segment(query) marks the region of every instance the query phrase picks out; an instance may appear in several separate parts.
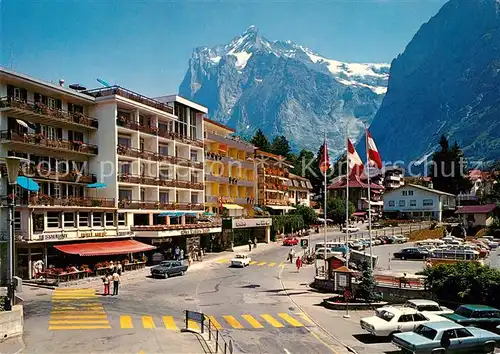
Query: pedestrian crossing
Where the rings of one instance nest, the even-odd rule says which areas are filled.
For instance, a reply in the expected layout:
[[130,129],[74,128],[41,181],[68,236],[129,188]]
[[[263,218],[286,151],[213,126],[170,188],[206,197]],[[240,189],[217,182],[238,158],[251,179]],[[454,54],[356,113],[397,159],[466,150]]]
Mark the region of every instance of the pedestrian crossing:
[[[277,267],[284,267],[287,262],[274,262],[260,261],[252,260],[249,264],[250,266],[265,267],[265,268],[270,267],[268,268]],[[232,259],[227,258],[224,258],[217,260],[216,263],[221,264],[230,264],[231,260]]]
[[111,328],[107,315],[99,298],[96,293],[96,289],[55,289],[51,298],[52,307],[49,322],[49,330],[82,330],[105,329]]
[[[206,315],[206,318],[210,320],[212,326],[219,330],[230,329],[238,330],[247,329],[262,329],[275,328],[279,329],[303,327],[313,324],[304,313],[291,314],[284,312],[271,315],[266,313],[257,315],[253,314],[227,315],[216,316]],[[112,323],[116,322],[121,329],[164,329],[178,331],[182,328],[186,328],[185,318],[179,316],[155,315],[157,316],[142,314],[121,314],[117,319],[110,319]],[[200,323],[190,320],[188,322],[188,328],[194,330],[200,330]]]

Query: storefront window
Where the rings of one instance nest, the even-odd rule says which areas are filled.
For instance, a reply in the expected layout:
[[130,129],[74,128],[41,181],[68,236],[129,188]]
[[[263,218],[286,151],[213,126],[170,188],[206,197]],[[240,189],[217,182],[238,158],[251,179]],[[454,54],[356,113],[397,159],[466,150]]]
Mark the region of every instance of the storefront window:
[[105,213],[105,225],[108,226],[114,226],[114,213]]
[[61,214],[58,212],[48,212],[47,215],[47,227],[50,228],[61,228],[61,217],[60,219]]
[[89,213],[87,212],[80,212],[79,215],[79,227],[89,227]]
[[75,226],[75,214],[73,213],[64,213],[64,227],[67,228],[74,228]]
[[118,225],[121,226],[126,226],[126,217],[125,213],[118,213]]
[[95,227],[101,227],[103,226],[103,222],[102,218],[103,214],[101,213],[92,213],[92,225]]

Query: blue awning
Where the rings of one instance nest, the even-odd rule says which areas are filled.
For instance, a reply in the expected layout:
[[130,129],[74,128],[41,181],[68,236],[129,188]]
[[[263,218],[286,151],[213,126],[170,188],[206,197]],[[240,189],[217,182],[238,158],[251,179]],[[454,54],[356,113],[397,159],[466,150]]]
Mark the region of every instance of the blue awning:
[[24,189],[25,189],[32,192],[38,192],[40,188],[40,187],[37,182],[32,179],[28,177],[23,176],[19,176],[16,181],[18,185]]
[[205,212],[201,215],[206,216],[216,216],[216,214],[211,212]]
[[102,183],[95,183],[91,184],[89,184],[85,187],[87,188],[92,189],[99,189],[106,188],[107,186],[106,184]]
[[164,212],[159,214],[160,217],[167,217],[165,216],[174,217],[180,217],[185,214],[181,212]]

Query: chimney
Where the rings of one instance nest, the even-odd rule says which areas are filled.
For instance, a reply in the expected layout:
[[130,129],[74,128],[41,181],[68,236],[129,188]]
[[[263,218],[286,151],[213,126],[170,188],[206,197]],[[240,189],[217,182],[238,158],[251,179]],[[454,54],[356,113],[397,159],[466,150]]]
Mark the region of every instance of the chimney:
[[59,81],[59,85],[62,87],[64,87],[64,84],[65,80],[64,79],[60,79]]

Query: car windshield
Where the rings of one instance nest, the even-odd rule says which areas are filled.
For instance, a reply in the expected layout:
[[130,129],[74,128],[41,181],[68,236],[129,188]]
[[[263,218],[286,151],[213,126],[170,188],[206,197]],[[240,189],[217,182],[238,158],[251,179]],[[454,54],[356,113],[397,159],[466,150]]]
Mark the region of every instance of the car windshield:
[[454,312],[458,315],[468,318],[470,318],[473,312],[473,311],[465,307],[461,306]]
[[417,307],[418,311],[441,311],[440,307],[436,305],[421,305]]
[[432,340],[436,337],[437,333],[437,331],[436,330],[431,328],[424,325],[419,325],[413,332],[428,339]]
[[161,266],[167,266],[167,267],[171,265],[171,262],[161,262]]
[[239,259],[246,257],[243,255],[236,255],[236,258]]
[[395,315],[389,311],[383,310],[379,312],[378,312],[376,316],[388,322],[392,320],[392,317],[393,319]]

